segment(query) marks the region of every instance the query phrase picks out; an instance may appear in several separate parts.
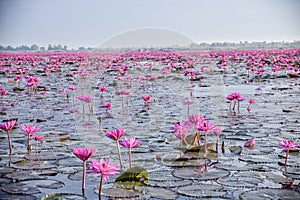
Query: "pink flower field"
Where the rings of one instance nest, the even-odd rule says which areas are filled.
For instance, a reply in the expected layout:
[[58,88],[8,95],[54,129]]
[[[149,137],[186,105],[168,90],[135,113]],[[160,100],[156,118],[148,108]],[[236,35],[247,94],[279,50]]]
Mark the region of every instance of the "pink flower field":
[[[132,52],[54,52],[28,53],[0,53],[0,147],[1,199],[51,199],[57,197],[73,199],[116,199],[178,199],[182,200],[199,198],[224,199],[260,199],[264,195],[271,195],[273,199],[300,199],[300,157],[299,153],[300,133],[300,49],[275,49],[271,50],[232,50],[185,52],[146,51]],[[137,173],[133,175],[139,177],[139,182],[121,183],[115,180],[121,173],[136,167],[142,168],[148,174],[141,176]]]

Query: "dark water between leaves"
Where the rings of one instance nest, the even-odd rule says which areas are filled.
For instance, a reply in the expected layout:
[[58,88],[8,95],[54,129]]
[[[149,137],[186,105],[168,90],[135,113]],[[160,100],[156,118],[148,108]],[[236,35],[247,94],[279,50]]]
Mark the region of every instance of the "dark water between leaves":
[[[128,87],[128,83],[114,81],[115,71],[99,70],[84,78],[78,76],[66,77],[69,68],[73,71],[77,70],[76,65],[65,66],[60,72],[47,75],[37,67],[35,74],[42,77],[40,85],[47,88],[45,97],[39,93],[35,96],[21,95],[27,90],[12,92],[16,84],[8,81],[14,77],[1,74],[1,83],[12,93],[4,100],[8,103],[15,102],[15,107],[7,107],[5,115],[1,115],[1,120],[16,118],[19,124],[34,124],[40,128],[38,135],[43,135],[46,142],[36,148],[33,140],[31,152],[27,152],[26,142],[27,138],[17,128],[11,131],[13,153],[9,158],[6,134],[2,131],[0,141],[0,165],[1,199],[98,199],[98,188],[100,176],[96,174],[87,174],[87,182],[84,196],[81,191],[82,163],[72,152],[73,147],[86,147],[99,149],[93,158],[107,157],[118,164],[118,158],[115,143],[104,135],[106,131],[118,128],[124,128],[127,135],[132,135],[141,140],[142,145],[132,151],[133,165],[145,168],[149,174],[149,179],[144,186],[125,187],[114,182],[115,176],[103,185],[103,199],[123,198],[128,199],[191,199],[196,198],[229,199],[300,199],[300,161],[298,152],[290,153],[288,162],[288,166],[284,167],[285,154],[278,145],[278,140],[289,139],[300,142],[300,79],[285,76],[262,78],[248,77],[246,72],[237,64],[232,64],[226,72],[219,71],[213,63],[210,72],[204,73],[199,81],[191,81],[185,76],[175,71],[171,72],[165,76],[161,74],[162,63],[151,61],[153,68],[135,66],[129,68],[127,74],[133,77],[149,74],[159,77],[154,81],[142,80],[138,82],[131,81],[130,96],[124,96],[122,105],[122,96],[116,94],[117,90]],[[178,149],[179,141],[174,135],[171,129],[175,123],[188,119],[187,106],[182,103],[187,98],[194,100],[189,109],[190,114],[201,114],[218,126],[223,126],[224,130],[219,139],[218,153],[212,152],[204,155],[197,152],[184,153]],[[93,115],[86,108],[83,114],[80,100],[76,100],[72,109],[71,92],[68,101],[65,94],[58,92],[62,88],[68,88],[70,85],[76,85],[75,97],[81,94],[89,94],[93,96]],[[229,112],[229,105],[225,97],[232,92],[239,92],[247,99],[252,99],[256,101],[249,114],[246,109],[248,102],[242,102],[240,111],[234,114]],[[254,149],[244,148],[244,143],[252,138],[256,139],[256,143]],[[121,149],[125,169],[129,168],[127,149]],[[145,105],[141,95],[148,94],[153,98],[149,105]],[[99,85],[108,86],[108,91],[100,98]],[[103,104],[104,100],[112,103],[112,109],[107,112]],[[215,136],[208,134],[208,143],[215,142]],[[221,151],[221,144],[224,140],[225,152]],[[93,66],[87,66],[86,69],[95,70]]]

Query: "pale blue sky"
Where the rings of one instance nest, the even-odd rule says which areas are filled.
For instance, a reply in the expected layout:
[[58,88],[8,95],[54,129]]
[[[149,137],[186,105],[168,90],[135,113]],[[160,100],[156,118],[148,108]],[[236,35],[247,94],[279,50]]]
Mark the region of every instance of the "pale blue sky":
[[50,44],[61,44],[73,48],[81,46],[97,47],[106,39],[125,31],[146,27],[164,28],[176,31],[199,42],[242,41],[287,41],[300,40],[300,0],[294,0],[0,0],[0,45],[10,45],[15,46],[37,44],[44,47]]

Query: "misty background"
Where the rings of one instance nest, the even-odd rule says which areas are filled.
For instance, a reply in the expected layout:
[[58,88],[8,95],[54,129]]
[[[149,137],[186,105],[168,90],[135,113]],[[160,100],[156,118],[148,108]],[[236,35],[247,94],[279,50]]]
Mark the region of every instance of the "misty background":
[[[139,35],[133,30],[152,29],[163,30],[178,33],[174,41],[189,40],[199,43],[204,42],[210,43],[214,42],[267,41],[295,41],[300,40],[300,1],[294,0],[180,0],[84,0],[0,0],[0,45],[4,46],[36,45],[46,47],[50,44],[61,44],[62,48],[98,47],[116,39],[125,33],[134,33],[129,38],[137,38],[129,43],[134,46],[151,41],[149,45],[168,45],[172,41],[160,40],[158,35],[146,33]],[[127,38],[119,41],[120,45],[126,45]],[[152,42],[151,36],[155,35]],[[179,40],[179,35],[184,36]],[[165,36],[161,38],[169,38]]]

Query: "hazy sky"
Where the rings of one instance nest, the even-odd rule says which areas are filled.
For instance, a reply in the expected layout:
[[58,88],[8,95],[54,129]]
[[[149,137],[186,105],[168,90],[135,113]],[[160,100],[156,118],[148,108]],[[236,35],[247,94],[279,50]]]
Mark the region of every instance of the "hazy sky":
[[61,44],[73,48],[84,46],[96,47],[106,40],[122,32],[147,27],[165,28],[176,31],[199,42],[242,41],[287,41],[300,40],[300,0],[295,0],[0,0],[0,45],[10,45],[15,46],[37,44],[41,46],[48,46],[48,44]]

